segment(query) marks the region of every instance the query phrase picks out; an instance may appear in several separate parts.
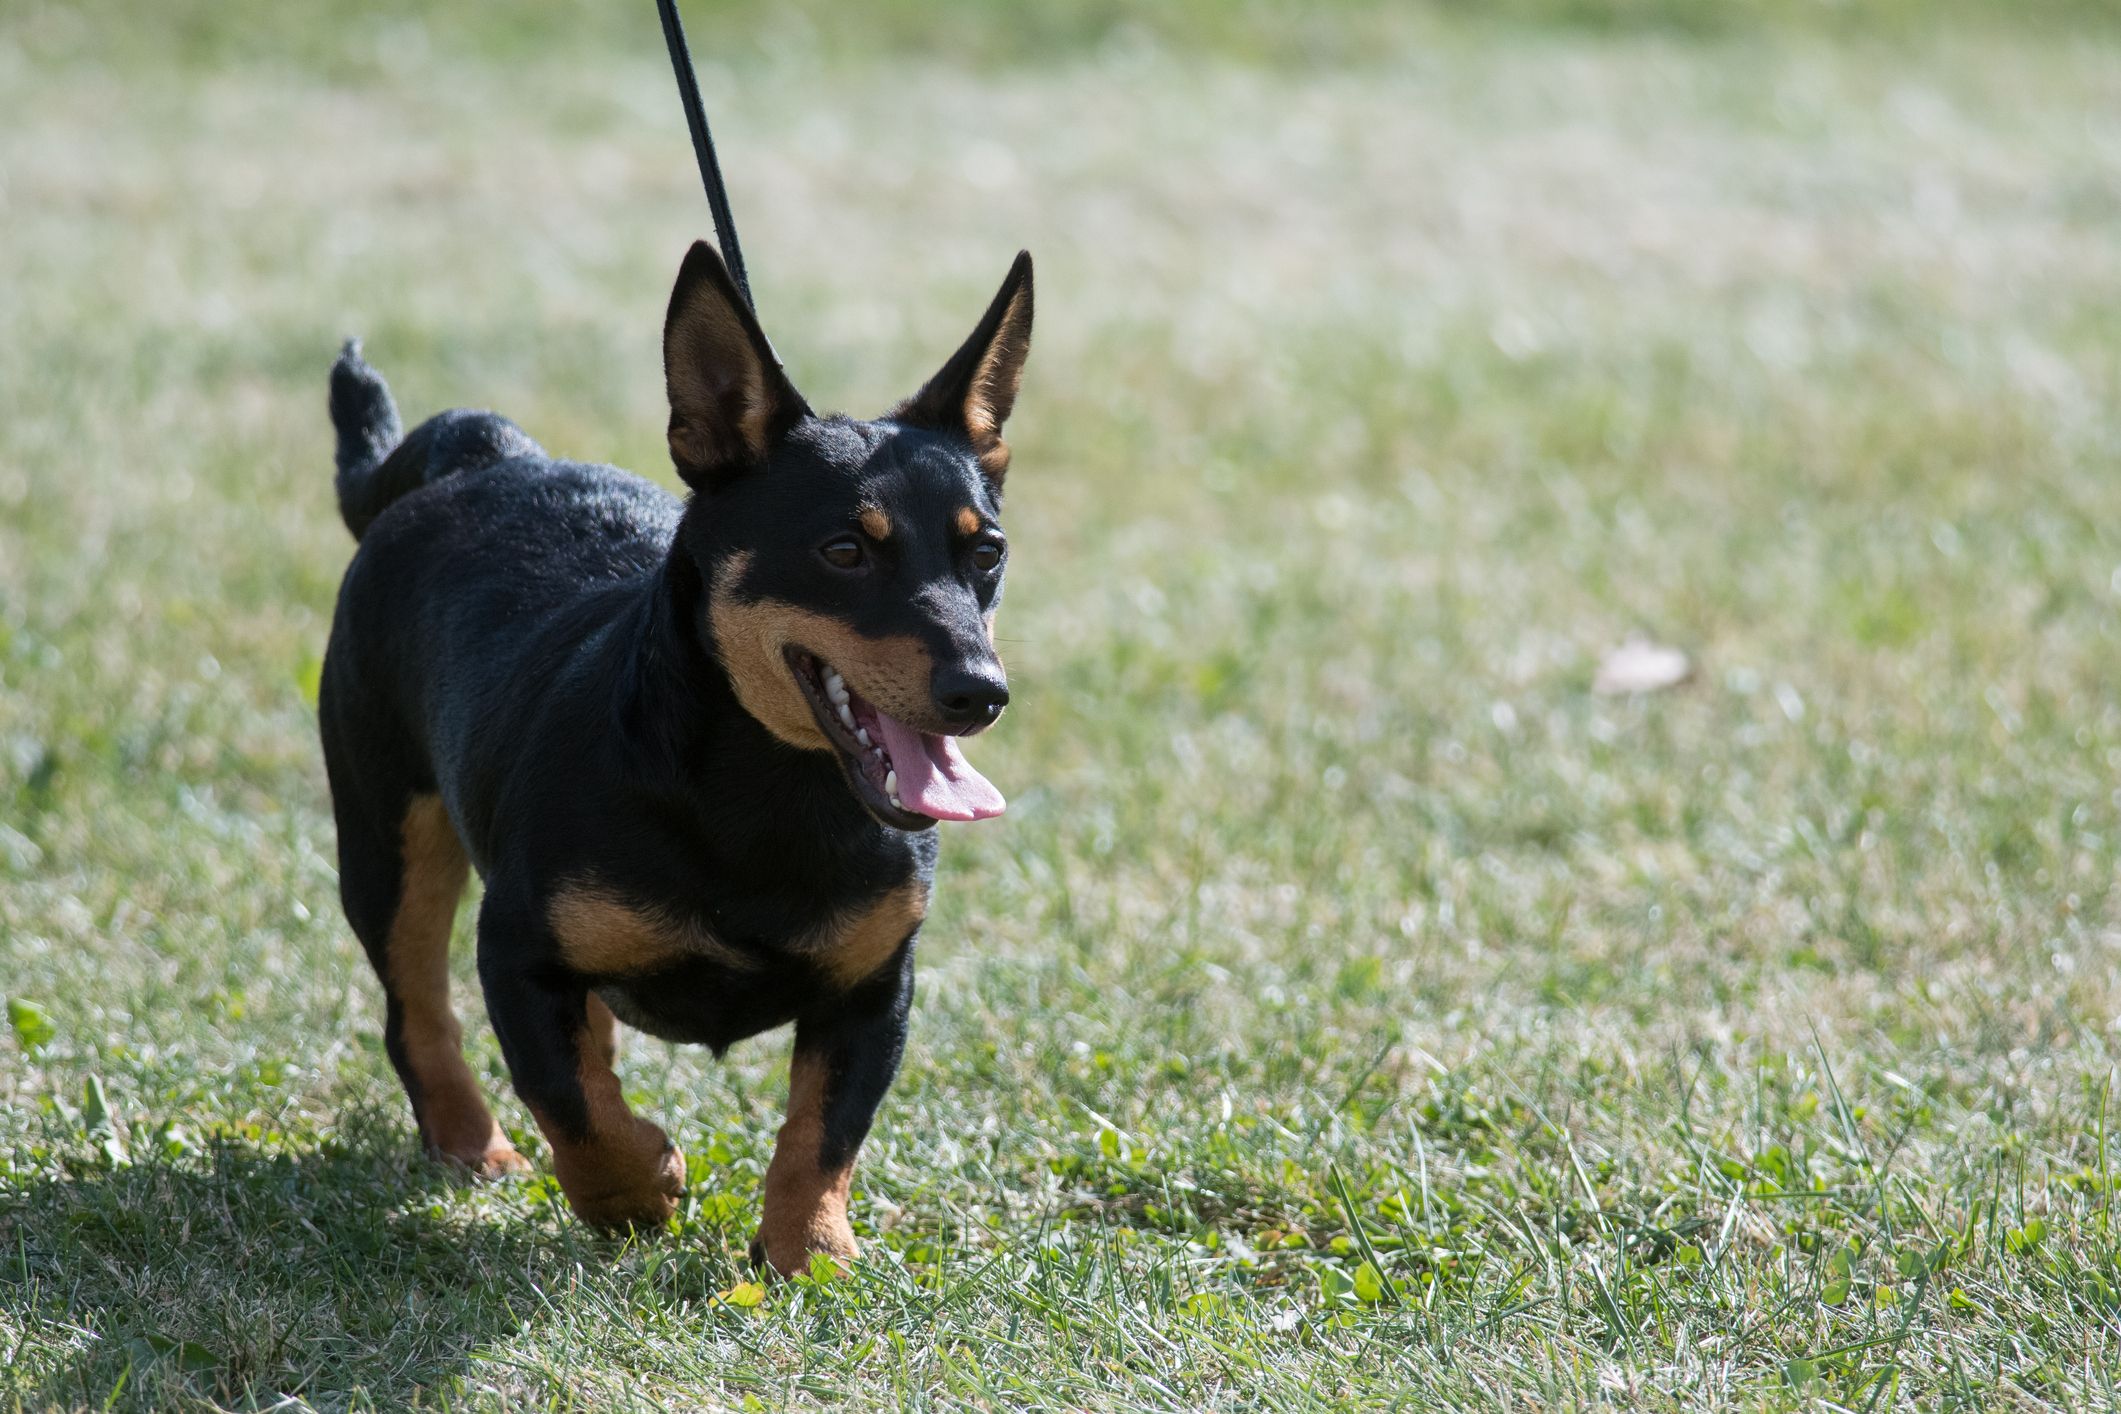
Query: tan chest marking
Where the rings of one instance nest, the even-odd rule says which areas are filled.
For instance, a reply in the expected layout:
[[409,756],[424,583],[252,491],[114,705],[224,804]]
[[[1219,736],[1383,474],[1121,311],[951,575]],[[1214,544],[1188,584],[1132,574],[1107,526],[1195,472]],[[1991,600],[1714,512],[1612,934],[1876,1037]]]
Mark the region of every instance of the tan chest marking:
[[896,953],[900,945],[925,917],[929,893],[917,879],[890,891],[876,900],[841,913],[804,941],[801,951],[821,968],[839,986],[850,987],[876,974]]
[[688,961],[706,961],[737,970],[752,970],[756,963],[751,956],[718,940],[710,931],[696,923],[674,919],[657,910],[635,906],[595,884],[569,884],[554,896],[547,914],[567,965],[577,972],[597,978],[647,974]]

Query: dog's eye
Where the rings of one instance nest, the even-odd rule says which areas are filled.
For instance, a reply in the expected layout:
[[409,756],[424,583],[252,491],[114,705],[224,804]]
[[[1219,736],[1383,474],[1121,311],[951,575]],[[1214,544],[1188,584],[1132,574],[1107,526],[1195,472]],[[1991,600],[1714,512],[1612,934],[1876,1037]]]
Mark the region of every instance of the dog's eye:
[[1003,557],[1003,551],[1000,545],[992,541],[979,543],[971,550],[971,560],[974,567],[982,572],[991,572],[999,566]]
[[859,541],[849,535],[835,539],[821,547],[820,554],[831,564],[837,568],[852,569],[860,566],[864,559],[864,551]]

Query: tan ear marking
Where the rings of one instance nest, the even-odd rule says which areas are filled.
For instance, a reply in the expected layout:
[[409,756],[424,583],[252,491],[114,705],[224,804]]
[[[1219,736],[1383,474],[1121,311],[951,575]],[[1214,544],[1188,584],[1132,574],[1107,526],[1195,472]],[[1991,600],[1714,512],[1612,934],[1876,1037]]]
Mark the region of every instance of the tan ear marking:
[[1033,316],[1033,288],[1029,255],[1021,251],[1007,278],[973,332],[944,365],[915,395],[897,406],[889,416],[913,425],[942,431],[961,430],[967,438],[987,480],[998,485],[1009,465],[1009,452],[1000,434],[1013,409],[1030,347]]
[[1028,291],[1020,289],[1012,299],[995,335],[982,354],[967,389],[963,421],[975,447],[983,452],[991,444],[998,443],[1001,424],[1012,410],[1020,389],[1028,346]]
[[682,266],[666,315],[663,338],[664,370],[669,405],[668,444],[679,473],[697,489],[765,461],[777,437],[809,410],[789,382],[717,256],[703,243],[695,243]]
[[[687,458],[692,466],[763,459],[770,443],[770,405],[765,393],[763,372],[742,323],[729,308],[713,300],[694,300],[679,330],[687,346],[723,350],[716,362],[704,362],[696,358],[673,359],[665,374],[673,413],[670,438],[673,456]],[[728,429],[735,434],[733,444],[723,446],[712,425],[717,414],[726,412]]]

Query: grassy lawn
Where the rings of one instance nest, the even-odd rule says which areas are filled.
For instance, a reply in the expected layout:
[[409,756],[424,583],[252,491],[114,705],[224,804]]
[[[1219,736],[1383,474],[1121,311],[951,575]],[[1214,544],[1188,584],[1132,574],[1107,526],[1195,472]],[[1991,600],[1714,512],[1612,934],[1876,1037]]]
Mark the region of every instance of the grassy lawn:
[[[422,1159],[381,1045],[379,992],[340,913],[312,686],[348,541],[333,512],[324,369],[356,330],[412,417],[462,403],[499,407],[557,453],[626,464],[669,483],[656,337],[676,261],[707,220],[651,14],[563,0],[420,22],[419,6],[0,4],[0,972],[0,1407],[1532,1408],[2106,1408],[2121,1397],[2121,1094],[2121,32],[2086,7],[1877,4],[1874,24],[1753,0],[1706,24],[1653,0],[1392,9],[1054,5],[1020,31],[982,7],[883,4],[843,28],[822,7],[689,8],[766,325],[815,402],[873,412],[909,389],[962,335],[1020,244],[1039,256],[1039,341],[1013,430],[1011,595],[1000,623],[1019,703],[975,756],[1013,801],[1003,822],[949,830],[907,1063],[856,1178],[857,1277],[750,1289],[742,1256],[786,1082],[784,1035],[711,1056],[634,1037],[620,1071],[692,1158],[690,1199],[668,1236],[621,1246],[573,1224],[549,1178],[471,1189]],[[1693,654],[1691,682],[1641,699],[1592,692],[1600,656],[1636,632]],[[459,952],[471,1052],[525,1153],[548,1172]]]

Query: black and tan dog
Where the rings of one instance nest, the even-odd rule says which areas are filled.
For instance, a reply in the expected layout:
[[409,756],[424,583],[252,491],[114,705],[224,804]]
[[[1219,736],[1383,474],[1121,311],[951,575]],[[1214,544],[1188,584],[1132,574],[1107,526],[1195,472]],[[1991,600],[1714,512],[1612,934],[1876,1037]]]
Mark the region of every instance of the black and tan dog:
[[754,1257],[785,1273],[856,1253],[845,1205],[855,1156],[898,1066],[936,855],[935,822],[999,815],[1001,795],[965,761],[956,740],[991,725],[1009,698],[990,632],[1008,554],[997,517],[1009,452],[1000,434],[1018,390],[1032,323],[1031,262],[1022,254],[975,332],[918,394],[874,422],[814,414],[790,384],[716,254],[695,244],[678,275],[664,330],[670,454],[692,494],[686,503],[619,469],[552,459],[510,422],[486,412],[444,412],[404,438],[388,389],[350,343],[331,373],[341,513],[360,544],[343,581],[323,672],[319,714],[339,837],[342,901],[387,993],[386,1042],[429,1151],[488,1177],[528,1166],[496,1123],[464,1058],[448,992],[448,938],[469,866],[486,881],[477,927],[479,978],[515,1084],[549,1143],[559,1182],[580,1217],[602,1227],[661,1224],[680,1198],[685,1166],[663,1129],[629,1111],[613,1071],[614,1021],[714,1048],[794,1022],[790,1107],[768,1170]]

